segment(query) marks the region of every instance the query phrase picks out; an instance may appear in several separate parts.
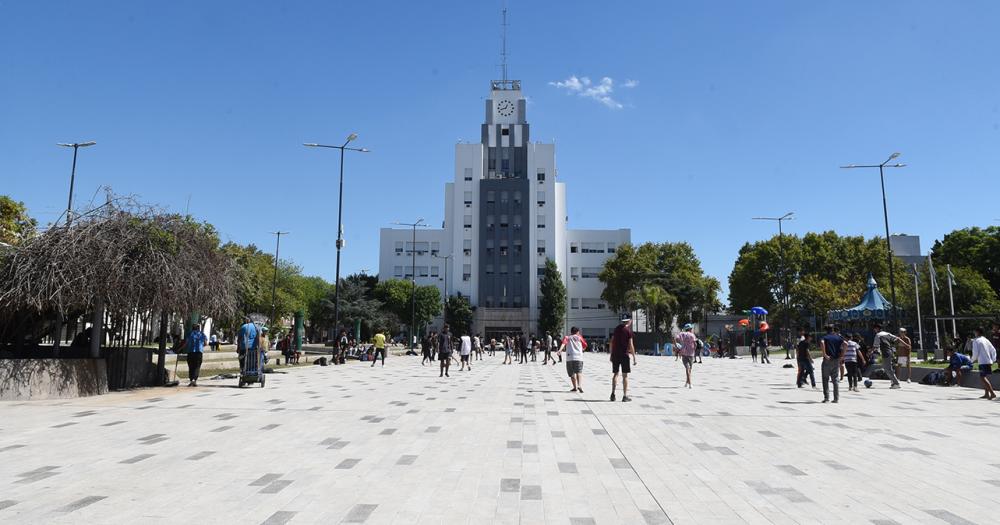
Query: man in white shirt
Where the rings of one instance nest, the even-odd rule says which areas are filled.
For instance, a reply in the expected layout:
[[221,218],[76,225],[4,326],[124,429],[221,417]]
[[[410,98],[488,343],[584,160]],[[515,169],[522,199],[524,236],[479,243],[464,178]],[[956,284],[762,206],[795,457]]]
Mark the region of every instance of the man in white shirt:
[[982,328],[977,327],[974,332],[975,336],[972,342],[972,360],[978,365],[980,376],[984,389],[984,395],[980,398],[989,400],[997,397],[991,384],[989,377],[992,372],[991,368],[997,357],[996,350],[992,343],[984,336],[984,332]]
[[469,371],[471,368],[470,356],[472,351],[472,341],[469,335],[466,334],[461,336],[460,341],[461,339],[460,356],[461,362],[460,371],[465,370],[467,365]]
[[579,334],[579,328],[575,327],[571,327],[571,335],[564,337],[558,352],[566,351],[566,368],[573,387],[571,392],[576,392],[583,393],[582,388],[583,352],[587,347],[587,343],[581,334]]

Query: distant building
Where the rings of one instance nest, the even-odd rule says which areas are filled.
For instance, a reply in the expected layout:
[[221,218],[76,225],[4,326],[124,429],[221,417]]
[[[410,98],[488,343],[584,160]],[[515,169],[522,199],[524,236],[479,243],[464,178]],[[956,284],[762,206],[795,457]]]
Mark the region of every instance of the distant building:
[[[492,81],[479,142],[456,144],[454,181],[445,184],[445,219],[440,229],[418,229],[415,245],[410,229],[381,228],[379,274],[380,280],[416,278],[417,285],[436,285],[450,295],[460,294],[469,298],[475,309],[474,331],[488,336],[505,332],[537,333],[539,285],[546,259],[555,260],[567,287],[568,307],[566,327],[578,325],[585,337],[605,338],[617,323],[617,314],[609,310],[601,297],[604,285],[596,278],[606,260],[613,256],[618,246],[630,242],[630,230],[567,230],[568,221],[565,184],[556,180],[555,145],[531,141],[520,80]],[[451,256],[446,276],[444,257]],[[416,264],[411,263],[414,249],[416,253]]]
[[895,256],[900,259],[909,267],[914,263],[919,265],[925,262],[925,255],[921,254],[920,243],[920,237],[911,235],[891,235],[889,243],[890,248]]

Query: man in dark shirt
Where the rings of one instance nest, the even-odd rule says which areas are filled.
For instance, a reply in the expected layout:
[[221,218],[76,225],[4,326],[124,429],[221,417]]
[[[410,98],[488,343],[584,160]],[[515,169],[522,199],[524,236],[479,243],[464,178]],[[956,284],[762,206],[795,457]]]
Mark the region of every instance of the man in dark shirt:
[[796,356],[799,369],[797,380],[797,386],[800,388],[804,386],[808,375],[812,388],[816,388],[814,373],[813,360],[811,356],[810,349],[812,342],[812,334],[804,331],[802,339],[798,342]]
[[519,353],[519,363],[522,364],[526,363],[528,359],[528,352],[531,345],[529,338],[526,334],[522,333],[518,339]]
[[438,346],[439,354],[438,358],[440,363],[440,372],[439,377],[450,377],[448,373],[450,368],[452,349],[452,340],[448,324],[444,324],[442,328],[441,332],[438,336]]
[[631,365],[636,365],[636,359],[631,328],[631,315],[623,314],[620,319],[620,323],[615,329],[612,336],[610,352],[610,359],[613,371],[611,401],[615,401],[616,397],[615,393],[620,370],[622,374],[623,393],[622,402],[630,402],[632,398],[628,397],[628,375],[631,371]]
[[823,354],[823,361],[821,371],[824,397],[823,402],[829,402],[828,382],[833,384],[833,403],[839,403],[839,388],[838,377],[844,350],[846,346],[846,342],[840,334],[838,329],[832,325],[827,325],[826,330],[827,334],[821,339],[821,346]]

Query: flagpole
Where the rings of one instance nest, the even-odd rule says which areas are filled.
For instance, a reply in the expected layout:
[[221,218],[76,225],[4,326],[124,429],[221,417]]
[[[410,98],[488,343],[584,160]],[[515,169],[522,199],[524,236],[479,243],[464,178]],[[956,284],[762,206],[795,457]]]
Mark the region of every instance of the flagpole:
[[940,335],[938,329],[938,321],[937,317],[938,313],[936,303],[936,289],[938,286],[932,260],[930,256],[928,256],[928,262],[931,284],[932,305],[934,317],[935,349],[935,357],[937,357],[937,350],[941,348],[940,341]]
[[913,266],[913,271],[915,287],[916,300],[917,322],[918,328],[917,339],[922,355],[923,353],[922,359],[927,360],[927,353],[923,342],[922,333],[922,321],[920,309],[919,280],[917,265],[914,262]]
[[953,284],[953,276],[950,265],[949,263],[946,267],[948,282],[948,287],[952,320],[953,336],[956,341],[958,340],[957,326],[955,318],[954,319],[955,313],[952,284]]

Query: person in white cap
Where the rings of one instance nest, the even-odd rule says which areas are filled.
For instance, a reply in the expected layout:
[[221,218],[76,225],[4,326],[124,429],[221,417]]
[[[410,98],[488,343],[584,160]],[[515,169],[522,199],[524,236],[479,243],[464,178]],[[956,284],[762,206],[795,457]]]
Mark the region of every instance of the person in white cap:
[[679,348],[678,352],[682,359],[686,375],[685,388],[692,388],[691,375],[692,377],[692,366],[694,362],[697,344],[697,338],[692,332],[693,326],[689,323],[684,325],[682,331],[674,337],[675,344]]

